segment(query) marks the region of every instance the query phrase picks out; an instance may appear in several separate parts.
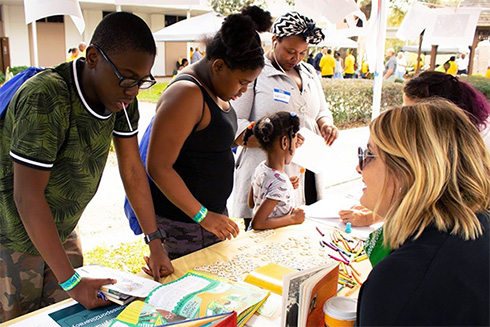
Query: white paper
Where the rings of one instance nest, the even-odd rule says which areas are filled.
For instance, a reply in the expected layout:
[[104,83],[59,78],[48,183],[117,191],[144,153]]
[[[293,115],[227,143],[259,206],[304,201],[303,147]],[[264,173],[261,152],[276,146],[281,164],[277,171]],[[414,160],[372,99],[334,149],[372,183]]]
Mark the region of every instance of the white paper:
[[85,29],[85,24],[78,0],[24,0],[24,5],[26,24],[31,23],[39,19],[55,15],[69,15],[72,19],[80,34],[82,34]]
[[129,273],[97,265],[88,265],[76,269],[81,277],[100,278],[112,278],[117,280],[116,284],[103,285],[104,287],[133,296],[142,298],[146,298],[152,290],[161,285],[161,284],[151,279],[142,277]]
[[324,139],[307,128],[304,127],[299,130],[299,132],[304,138],[304,142],[296,151],[292,161],[293,162],[317,174],[322,172],[325,168],[325,164],[330,157],[331,159],[333,155],[330,150],[325,143]]
[[424,5],[418,2],[414,2],[414,3],[405,16],[396,34],[396,37],[402,40],[409,40],[413,41],[418,40],[420,35],[427,25],[427,22],[431,20],[431,9]]

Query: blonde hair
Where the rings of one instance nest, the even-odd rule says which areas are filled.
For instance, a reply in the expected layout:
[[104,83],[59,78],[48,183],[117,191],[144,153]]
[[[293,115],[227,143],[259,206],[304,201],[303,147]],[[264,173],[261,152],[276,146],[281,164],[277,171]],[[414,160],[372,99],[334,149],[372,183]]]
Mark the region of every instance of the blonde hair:
[[385,217],[384,234],[385,243],[393,249],[397,248],[410,238],[417,239],[427,226],[434,225],[438,230],[457,235],[466,240],[478,238],[482,233],[482,227],[474,213],[487,210],[490,206],[490,156],[478,131],[461,109],[446,100],[435,99],[386,111],[370,124],[371,138],[378,148],[382,159],[386,163],[388,175],[395,181],[395,193],[394,198]]

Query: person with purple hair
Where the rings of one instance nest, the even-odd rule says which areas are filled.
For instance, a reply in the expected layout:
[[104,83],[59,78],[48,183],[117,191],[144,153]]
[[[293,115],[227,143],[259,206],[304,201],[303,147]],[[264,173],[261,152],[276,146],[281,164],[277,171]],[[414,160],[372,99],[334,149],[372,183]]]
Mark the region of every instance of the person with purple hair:
[[[432,71],[426,71],[406,83],[403,90],[403,95],[404,105],[411,105],[424,99],[431,98],[443,98],[452,102],[462,109],[478,130],[483,139],[487,149],[490,151],[490,104],[483,94],[467,83],[452,75],[440,72]],[[349,209],[340,211],[339,215],[344,223],[350,222],[352,226],[368,226],[376,222],[383,221],[381,217],[373,215],[371,211],[361,206],[355,206]]]
[[471,121],[480,132],[487,148],[490,152],[490,104],[483,94],[467,83],[454,76],[440,72],[430,71],[426,71],[406,83],[403,90],[404,94],[404,104],[409,105],[419,101],[419,100],[431,97],[438,97],[447,99],[455,104],[464,111]]

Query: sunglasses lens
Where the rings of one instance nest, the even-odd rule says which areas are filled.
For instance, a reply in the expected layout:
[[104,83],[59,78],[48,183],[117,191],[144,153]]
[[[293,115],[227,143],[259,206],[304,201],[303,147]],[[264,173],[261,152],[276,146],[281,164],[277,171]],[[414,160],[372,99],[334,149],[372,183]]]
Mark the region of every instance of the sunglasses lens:
[[362,170],[363,169],[364,157],[364,152],[362,148],[360,146],[358,149],[359,168]]

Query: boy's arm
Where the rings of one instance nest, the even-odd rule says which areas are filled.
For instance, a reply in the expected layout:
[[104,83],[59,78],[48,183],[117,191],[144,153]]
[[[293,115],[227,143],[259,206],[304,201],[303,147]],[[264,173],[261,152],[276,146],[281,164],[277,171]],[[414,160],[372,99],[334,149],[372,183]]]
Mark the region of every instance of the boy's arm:
[[[52,270],[59,283],[65,282],[72,277],[75,272],[62,246],[52,214],[44,193],[50,177],[50,172],[31,168],[14,162],[14,201],[24,227],[32,242],[44,260]],[[103,285],[116,283],[114,279],[97,279],[83,278],[80,283],[68,292],[70,296],[79,302],[88,309],[110,304],[111,302],[100,300],[96,295],[99,288]]]
[[[128,138],[118,137],[113,138],[117,156],[119,170],[128,199],[135,212],[144,234],[147,235],[157,231],[157,227],[153,203],[146,172],[140,157],[136,135]],[[155,281],[159,281],[160,277],[166,276],[173,273],[173,267],[165,251],[159,238],[149,242],[150,252],[150,257],[147,261],[149,270],[145,270],[148,274],[153,275]]]
[[294,224],[300,224],[304,221],[305,217],[303,210],[299,208],[295,208],[291,213],[281,217],[269,218],[274,208],[280,201],[267,198],[261,203],[259,208],[255,214],[252,219],[252,228],[257,230],[277,228]]

